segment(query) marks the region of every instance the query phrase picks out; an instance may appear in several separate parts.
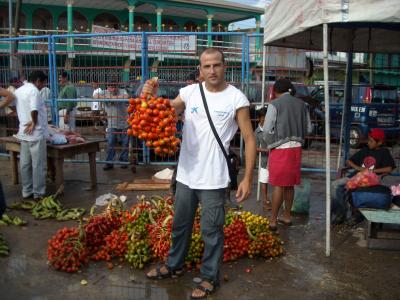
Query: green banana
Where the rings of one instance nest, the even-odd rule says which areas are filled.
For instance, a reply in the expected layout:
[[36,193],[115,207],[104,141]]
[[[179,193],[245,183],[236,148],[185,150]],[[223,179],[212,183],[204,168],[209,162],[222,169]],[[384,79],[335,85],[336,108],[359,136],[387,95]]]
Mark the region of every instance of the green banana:
[[53,217],[53,213],[49,211],[48,210],[47,212],[40,214],[38,218],[41,219],[45,219]]
[[13,223],[13,224],[19,226],[26,225],[27,223],[27,222],[16,216],[15,218],[14,216]]
[[22,202],[13,202],[9,207],[12,209],[22,209]]
[[8,225],[5,221],[1,220],[0,221],[0,226],[8,226]]
[[36,204],[36,202],[31,200],[25,200],[27,201],[22,201],[21,204],[21,209],[24,209],[29,210],[33,209]]
[[11,224],[13,220],[6,214],[3,214],[2,219],[5,223],[10,224]]

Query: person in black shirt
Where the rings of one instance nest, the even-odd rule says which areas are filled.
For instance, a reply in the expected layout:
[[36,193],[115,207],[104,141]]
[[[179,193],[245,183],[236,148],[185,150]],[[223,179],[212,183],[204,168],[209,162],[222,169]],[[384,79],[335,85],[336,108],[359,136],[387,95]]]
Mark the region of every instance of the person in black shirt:
[[[394,160],[390,152],[387,148],[382,147],[385,138],[383,129],[374,128],[369,133],[367,147],[364,148],[355,153],[350,159],[346,161],[346,165],[355,170],[349,177],[342,178],[334,181],[332,184],[331,190],[333,194],[331,195],[332,203],[331,211],[333,224],[339,224],[346,220],[348,209],[345,194],[345,185],[349,178],[353,176],[357,173],[367,169],[379,175],[385,175],[391,173],[396,167]],[[351,223],[356,223],[361,220],[360,215],[357,214],[352,218]]]

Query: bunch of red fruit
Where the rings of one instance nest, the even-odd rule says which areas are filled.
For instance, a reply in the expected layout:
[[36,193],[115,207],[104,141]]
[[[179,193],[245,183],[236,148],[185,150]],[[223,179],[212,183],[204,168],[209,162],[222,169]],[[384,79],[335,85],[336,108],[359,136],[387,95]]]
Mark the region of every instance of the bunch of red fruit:
[[167,258],[171,243],[171,238],[172,222],[173,218],[172,214],[165,217],[163,213],[154,223],[148,225],[147,227],[149,235],[149,239],[148,240],[154,257],[165,261]]
[[85,232],[86,236],[86,243],[89,250],[92,256],[92,258],[96,260],[98,251],[101,251],[102,246],[105,244],[105,240],[106,236],[110,234],[114,230],[120,228],[121,224],[121,218],[116,214],[108,214],[106,215],[100,215],[92,216],[84,227]]
[[134,136],[146,141],[146,146],[154,149],[155,154],[162,156],[169,156],[175,154],[180,143],[179,139],[175,137],[177,120],[175,110],[171,105],[169,100],[160,97],[156,97],[158,85],[157,79],[151,79],[146,81],[141,94],[139,98],[130,98],[128,110],[129,115],[128,122],[130,127],[127,131],[128,135]]
[[249,240],[246,225],[242,220],[238,219],[234,219],[232,223],[224,228],[224,244],[223,261],[225,262],[238,259],[244,255],[248,250]]
[[104,260],[109,261],[115,257],[122,257],[125,255],[127,248],[128,235],[126,232],[116,229],[109,234],[105,238],[105,244],[101,246],[100,250],[92,256],[92,260]]
[[59,230],[48,242],[48,248],[47,252],[48,260],[49,264],[58,270],[69,272],[77,272],[81,266],[86,265],[89,261],[88,251],[86,246],[84,234],[81,228],[68,228],[64,228]]

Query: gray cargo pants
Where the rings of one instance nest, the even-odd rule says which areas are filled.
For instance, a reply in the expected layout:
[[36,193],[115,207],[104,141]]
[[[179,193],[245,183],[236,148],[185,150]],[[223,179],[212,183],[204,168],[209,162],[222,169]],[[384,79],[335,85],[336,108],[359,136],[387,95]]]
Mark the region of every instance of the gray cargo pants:
[[177,181],[174,208],[174,217],[172,229],[172,244],[169,253],[167,264],[171,270],[176,270],[184,267],[184,261],[189,249],[195,213],[199,203],[201,204],[201,218],[200,222],[202,239],[205,245],[200,272],[203,278],[216,282],[219,282],[219,271],[222,261],[223,253],[224,233],[223,228],[225,220],[225,211],[226,189],[204,190],[199,190],[191,189],[187,186]]
[[27,197],[32,195],[36,198],[45,196],[46,190],[47,161],[47,152],[46,139],[44,138],[37,141],[21,141],[20,164],[21,173],[22,189],[22,193],[23,197]]

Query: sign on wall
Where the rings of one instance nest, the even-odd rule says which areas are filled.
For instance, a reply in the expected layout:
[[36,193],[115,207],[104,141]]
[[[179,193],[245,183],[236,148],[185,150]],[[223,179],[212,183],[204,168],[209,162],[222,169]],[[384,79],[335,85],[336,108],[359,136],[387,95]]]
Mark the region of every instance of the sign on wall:
[[[196,51],[196,35],[172,35],[152,35],[148,36],[148,50],[150,51],[171,52],[169,51],[177,52],[181,51],[188,52]],[[141,51],[142,43],[142,35],[132,35],[126,36],[96,36],[91,38],[91,46],[102,48]],[[92,33],[114,33],[123,32],[117,30],[96,25],[92,25]]]

